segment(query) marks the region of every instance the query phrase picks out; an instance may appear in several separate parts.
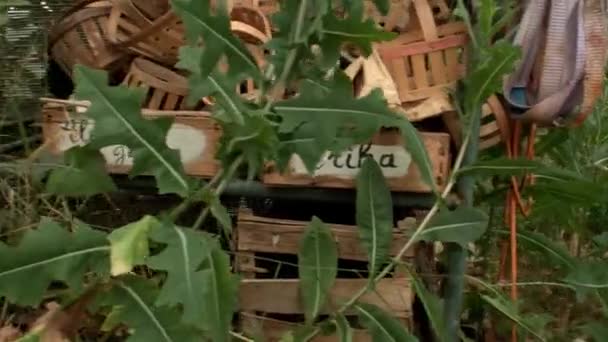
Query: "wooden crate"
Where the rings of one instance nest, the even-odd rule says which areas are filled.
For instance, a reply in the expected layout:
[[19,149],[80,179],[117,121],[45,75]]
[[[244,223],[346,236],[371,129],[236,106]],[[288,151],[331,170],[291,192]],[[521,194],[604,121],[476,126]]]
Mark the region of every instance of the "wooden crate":
[[[294,329],[301,321],[297,319],[276,319],[277,315],[293,317],[303,317],[304,311],[300,301],[299,279],[260,279],[264,274],[268,275],[268,271],[256,265],[257,253],[273,253],[287,255],[297,255],[299,241],[305,232],[308,222],[259,217],[247,210],[240,210],[235,235],[235,246],[237,253],[235,260],[235,270],[247,278],[242,280],[239,295],[239,303],[241,330],[252,337],[262,334],[266,341],[278,341],[284,333]],[[393,314],[410,327],[411,311],[413,296],[409,280],[398,273],[395,278],[385,278],[377,284],[376,290],[362,297],[360,301],[376,305]],[[366,261],[366,253],[359,244],[357,228],[353,226],[328,224],[336,241],[340,260]],[[326,310],[338,308],[340,301],[351,297],[367,284],[368,280],[360,278],[349,279],[339,278],[331,290]],[[396,229],[390,254],[395,255],[400,247],[407,241],[407,234]],[[369,334],[363,330],[355,330],[354,341],[363,342],[371,341]],[[337,336],[320,336],[312,341],[319,342],[337,342]],[[412,257],[414,251],[408,251],[406,258]],[[347,312],[348,317],[353,317],[354,312]],[[330,310],[321,312],[328,314]]]
[[[216,174],[220,166],[214,157],[218,140],[220,136],[220,129],[207,112],[182,112],[185,114],[177,116],[167,136],[167,142],[170,147],[180,150],[181,157],[187,173],[195,176],[210,177]],[[87,143],[95,122],[78,113],[70,113],[64,105],[48,104],[43,109],[43,136],[48,149],[52,154],[60,154],[72,147]],[[106,160],[108,171],[112,173],[128,173],[133,163],[129,150],[126,146],[118,145],[103,147],[101,151]],[[150,114],[143,114],[151,119],[166,116],[163,112],[155,112]]]
[[[268,166],[263,179],[264,183],[270,186],[307,186],[331,188],[354,188],[356,176],[363,160],[364,153],[371,154],[380,165],[392,191],[401,192],[428,192],[432,190],[421,180],[420,171],[405,148],[400,134],[393,130],[381,132],[374,137],[369,144],[355,146],[348,151],[338,156],[327,153],[312,176],[309,173],[299,157],[293,156],[286,171],[283,175],[272,165]],[[448,179],[450,167],[450,135],[445,133],[421,133],[420,136],[430,158],[434,180],[440,189],[444,187]]]

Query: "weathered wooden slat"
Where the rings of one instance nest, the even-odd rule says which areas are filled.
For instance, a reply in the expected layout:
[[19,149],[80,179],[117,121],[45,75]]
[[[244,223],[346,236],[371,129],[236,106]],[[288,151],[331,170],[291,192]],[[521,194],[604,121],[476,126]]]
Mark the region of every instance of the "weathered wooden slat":
[[[239,212],[237,227],[237,251],[242,252],[258,252],[292,254],[297,254],[300,240],[307,227],[308,222],[268,218],[256,216],[247,211],[243,210]],[[367,253],[362,246],[358,234],[357,227],[345,225],[328,224],[337,244],[339,259],[367,261]],[[400,249],[408,240],[408,235],[396,229],[392,240],[391,255],[396,255]],[[409,250],[406,257],[413,257],[413,250]]]
[[[209,177],[215,175],[219,169],[219,163],[215,159],[216,148],[220,135],[220,129],[211,118],[209,113],[203,112],[191,112],[192,115],[177,115],[167,137],[168,146],[179,150],[186,172],[191,175]],[[43,110],[44,119],[43,126],[43,136],[50,152],[56,154],[60,154],[72,147],[86,143],[94,126],[94,121],[76,113],[69,113],[63,105],[47,104]],[[108,171],[114,173],[128,173],[133,163],[129,150],[126,146],[115,145],[106,147],[100,150],[106,159]],[[145,117],[153,119],[164,115],[144,114]]]
[[[245,279],[241,281],[239,297],[239,311],[256,311],[279,314],[303,314],[304,312],[301,302],[298,279]],[[363,296],[359,302],[374,304],[392,313],[395,317],[406,318],[411,317],[411,307],[413,298],[409,280],[405,278],[386,278],[377,283],[375,290]],[[338,308],[341,302],[350,298],[368,283],[368,279],[338,279],[328,295],[330,301],[327,308]]]

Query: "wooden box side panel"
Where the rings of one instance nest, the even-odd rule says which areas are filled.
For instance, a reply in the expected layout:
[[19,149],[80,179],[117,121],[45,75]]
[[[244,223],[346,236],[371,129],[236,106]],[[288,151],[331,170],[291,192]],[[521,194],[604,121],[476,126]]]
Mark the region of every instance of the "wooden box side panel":
[[[241,318],[242,329],[248,336],[261,337],[267,342],[279,342],[284,334],[290,331],[294,331],[298,328],[298,324],[262,317],[254,316],[244,313]],[[352,342],[373,342],[369,333],[365,330],[354,329],[352,338]],[[311,342],[338,342],[339,338],[335,334],[331,336],[322,336],[320,335],[311,340]]]
[[[239,310],[244,311],[256,311],[279,314],[304,314],[304,309],[301,304],[299,279],[243,279],[240,285],[239,300]],[[385,278],[377,283],[375,291],[368,293],[361,298],[360,302],[374,304],[400,318],[406,318],[411,317],[411,309],[413,297],[409,279],[405,278]],[[336,308],[341,301],[349,299],[368,283],[368,279],[338,279],[328,295],[330,302],[329,307]]]
[[[238,214],[237,233],[237,250],[247,252],[259,252],[289,254],[297,254],[300,240],[307,228],[308,222],[267,218],[256,216],[247,211],[243,210]],[[367,261],[367,252],[362,248],[357,227],[344,225],[328,224],[337,245],[339,258],[348,260]],[[408,235],[395,229],[392,240],[391,255],[396,255],[400,249],[409,239]],[[413,249],[410,249],[405,257],[413,257]]]
[[[296,158],[292,158],[289,167],[283,175],[271,164],[263,178],[264,183],[271,186],[309,186],[329,188],[354,188],[356,176],[364,156],[361,151],[375,148],[377,152],[372,153],[374,157],[380,164],[389,186],[392,191],[405,192],[428,192],[432,190],[423,182],[419,170],[404,147],[400,133],[393,131],[383,131],[375,136],[369,145],[359,145],[337,157],[327,154],[320,169],[328,169],[322,173],[317,171],[313,177],[305,171]],[[450,166],[450,135],[445,133],[420,133],[421,138],[430,159],[434,178],[438,187],[443,188],[447,182]],[[409,162],[402,160],[409,157]]]
[[[220,131],[209,116],[200,112],[200,115],[184,116],[177,116],[167,136],[167,143],[169,147],[179,150],[186,173],[197,176],[210,177],[216,174],[219,169],[219,163],[215,159],[216,148],[220,135]],[[44,110],[43,134],[45,143],[49,151],[54,154],[60,154],[75,146],[83,145],[89,140],[91,132],[94,126],[94,122],[80,114],[70,114],[61,106],[46,106]],[[126,146],[118,145],[104,147],[101,151],[106,160],[107,170],[112,173],[128,173],[133,163],[129,150]],[[145,115],[152,120],[159,116]]]

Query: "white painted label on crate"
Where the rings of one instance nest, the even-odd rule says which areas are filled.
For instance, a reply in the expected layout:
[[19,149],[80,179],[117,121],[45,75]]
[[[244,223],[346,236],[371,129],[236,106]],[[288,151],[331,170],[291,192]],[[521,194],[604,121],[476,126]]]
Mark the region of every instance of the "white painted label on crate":
[[[314,176],[331,176],[339,178],[350,179],[355,178],[359,171],[365,158],[369,156],[374,158],[380,166],[385,177],[390,178],[395,178],[407,176],[412,159],[410,153],[405,150],[402,146],[394,145],[393,146],[365,144],[366,145],[357,145],[338,155],[334,154],[330,152],[326,152],[313,173]],[[295,154],[290,161],[290,172],[294,175],[305,175],[309,173],[300,157]]]
[[[200,159],[207,146],[207,138],[202,130],[198,130],[190,126],[178,123],[174,123],[168,132],[166,140],[167,144],[170,148],[179,150],[182,163],[188,163]],[[59,151],[65,151],[74,146],[81,146],[85,144],[89,141],[91,132],[94,126],[94,122],[86,119],[71,119],[62,123],[60,127],[60,136],[57,144]],[[114,165],[133,166],[133,160],[130,149],[123,145],[111,145],[100,149],[108,165]]]

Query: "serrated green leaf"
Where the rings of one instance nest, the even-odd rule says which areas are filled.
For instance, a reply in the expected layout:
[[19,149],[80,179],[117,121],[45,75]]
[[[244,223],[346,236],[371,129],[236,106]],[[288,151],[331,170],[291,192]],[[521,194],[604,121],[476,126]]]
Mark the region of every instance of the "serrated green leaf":
[[75,224],[71,232],[49,219],[44,217],[36,229],[28,230],[17,246],[8,246],[0,241],[0,296],[5,298],[12,303],[25,306],[37,306],[41,301],[45,292],[53,281],[62,281],[72,289],[77,291],[82,288],[83,278],[87,271],[94,270],[107,273],[109,271],[108,256],[110,249],[104,233],[96,231],[81,223]]
[[[298,138],[290,142],[288,151],[298,154],[303,160],[309,171],[313,170],[325,152],[329,150],[335,153],[342,152],[350,146],[368,142],[371,137],[378,132],[381,127],[392,127],[399,128],[404,139],[406,148],[419,168],[423,180],[430,186],[434,188],[433,174],[430,162],[424,146],[416,130],[409,121],[389,110],[380,90],[376,89],[366,96],[359,98],[354,97],[350,83],[346,82],[336,82],[335,86],[326,91],[320,91],[315,83],[309,82],[303,82],[300,94],[297,98],[276,103],[275,109],[282,119],[279,129],[280,133],[294,135]],[[298,136],[304,128],[306,140]]]
[[372,42],[387,41],[394,38],[396,34],[382,30],[371,18],[362,22],[360,18],[352,16],[342,19],[338,18],[335,14],[330,13],[324,17],[323,21],[322,38],[320,42],[323,56],[323,65],[326,67],[333,67],[340,56],[340,52],[343,44],[348,42],[356,45],[361,49],[366,57],[372,52]]
[[378,307],[370,304],[358,304],[355,307],[362,325],[367,328],[372,337],[372,342],[414,342],[419,341],[414,336],[410,335],[401,322]]
[[545,338],[537,331],[533,327],[528,324],[526,320],[521,317],[517,311],[514,305],[504,297],[499,297],[493,298],[482,294],[481,298],[501,313],[511,320],[517,324],[522,328],[540,340],[545,342]]
[[195,46],[199,44],[201,39],[204,43],[204,50],[199,59],[200,76],[205,77],[211,74],[222,55],[226,57],[229,67],[229,73],[233,75],[249,75],[259,79],[260,74],[256,62],[240,40],[232,34],[230,27],[230,18],[225,11],[218,10],[212,15],[210,0],[171,0],[173,10],[183,20],[186,31],[186,37],[190,45]]
[[221,249],[219,243],[215,240],[208,238],[208,242],[207,257],[204,263],[204,268],[201,272],[203,281],[202,291],[204,300],[202,310],[208,315],[203,323],[205,330],[212,341],[223,342],[231,341],[230,330],[233,316],[237,306],[238,288],[238,278],[231,273],[230,259],[227,253]]
[[382,267],[382,266],[388,259],[393,230],[393,210],[391,194],[384,177],[380,168],[373,158],[366,158],[357,179],[356,218],[360,239],[368,253],[368,258],[369,278],[371,283]]
[[119,311],[114,311],[115,315],[112,319],[122,322],[128,326],[130,335],[126,341],[131,342],[196,342],[201,341],[202,332],[181,323],[179,311],[165,307],[158,307],[153,305],[158,292],[153,281],[142,278],[129,277],[116,283],[110,291],[100,296],[98,306],[121,307]]
[[110,145],[124,145],[130,149],[134,158],[134,164],[130,175],[152,174],[156,178],[160,193],[174,193],[185,195],[189,192],[190,183],[185,176],[178,151],[169,148],[166,144],[166,137],[173,120],[165,118],[152,120],[144,119],[141,115],[141,106],[145,95],[143,89],[131,89],[124,86],[108,87],[108,76],[106,72],[92,69],[78,64],[75,68],[76,89],[75,94],[77,99],[90,101],[91,105],[85,115],[96,121],[89,144],[91,148],[97,149]]
[[515,63],[520,56],[520,50],[504,40],[499,40],[492,45],[492,47],[483,51],[483,58],[479,58],[474,65],[474,68],[463,81],[464,87],[464,92],[462,100],[464,113],[472,113],[478,108],[493,94],[500,91],[502,87],[503,77],[513,70]]
[[334,284],[337,274],[337,267],[338,257],[336,244],[328,227],[317,217],[313,217],[300,243],[298,255],[298,269],[300,281],[300,289],[307,322],[312,323],[324,307],[326,302],[329,291]]
[[170,225],[165,225],[161,229],[157,229],[152,232],[151,239],[166,246],[161,252],[148,258],[147,264],[151,269],[167,272],[167,277],[156,300],[156,305],[173,307],[181,304],[183,308],[183,319],[184,323],[196,326],[201,326],[208,316],[204,309],[204,303],[205,298],[202,289],[204,285],[205,278],[199,269],[208,252],[209,248],[206,237],[203,233]]
[[131,272],[134,266],[144,264],[145,260],[149,254],[149,250],[148,237],[149,233],[160,226],[160,222],[153,216],[145,216],[137,222],[132,223],[113,231],[107,236],[111,246],[110,261],[111,259],[111,273],[113,277]]
[[353,330],[345,316],[341,314],[337,314],[334,323],[336,327],[336,332],[340,342],[353,342]]
[[229,168],[237,157],[241,156],[248,168],[247,178],[252,179],[261,171],[266,161],[276,159],[279,142],[274,124],[267,119],[264,115],[258,114],[252,116],[246,116],[244,125],[221,122],[222,128],[222,134],[217,155],[221,161],[224,168]]
[[452,211],[444,209],[434,216],[429,225],[429,227],[422,232],[419,239],[426,241],[436,241],[457,243],[467,249],[467,244],[480,238],[485,232],[487,227],[488,219],[487,215],[478,209],[467,207],[460,207]]
[[47,192],[58,195],[69,196],[91,196],[96,194],[112,192],[117,189],[112,179],[105,170],[105,159],[99,151],[84,147],[75,146],[64,153],[64,157],[66,166],[55,168],[51,173],[46,183],[46,188]]
[[189,90],[188,99],[189,103],[194,104],[203,98],[212,96],[220,107],[223,109],[228,122],[232,122],[241,125],[245,124],[244,118],[247,109],[242,102],[241,98],[236,92],[238,80],[234,78],[230,79],[227,75],[223,74],[218,71],[213,72],[207,75],[203,75],[199,63],[202,58],[204,51],[201,47],[184,46],[180,48],[179,56],[180,60],[176,67],[184,69],[189,71]]

